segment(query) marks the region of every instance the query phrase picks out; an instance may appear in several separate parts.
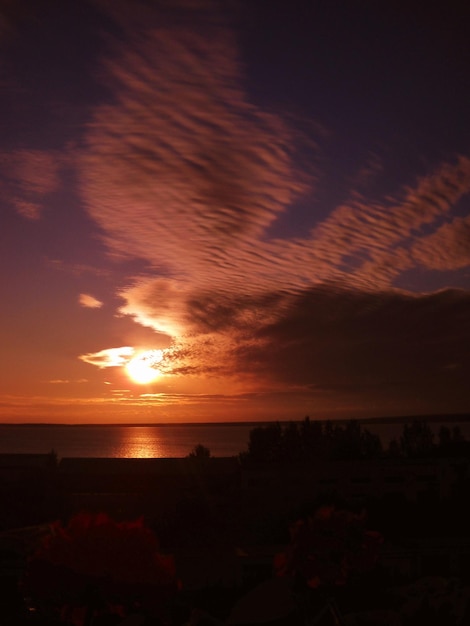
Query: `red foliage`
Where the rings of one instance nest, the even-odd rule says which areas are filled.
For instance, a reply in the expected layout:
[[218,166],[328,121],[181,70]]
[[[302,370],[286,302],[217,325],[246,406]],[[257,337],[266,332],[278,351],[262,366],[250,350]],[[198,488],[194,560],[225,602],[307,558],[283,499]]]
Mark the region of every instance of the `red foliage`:
[[365,530],[363,517],[344,510],[337,510],[333,507],[320,507],[313,516],[305,520],[298,521],[291,529],[291,543],[285,552],[276,556],[274,565],[278,575],[295,575],[304,580],[310,587],[315,588],[321,585],[344,585],[352,573],[364,572],[372,568],[377,560],[382,539],[379,533]]
[[51,532],[30,560],[24,582],[25,590],[38,602],[44,600],[58,605],[86,603],[85,596],[92,589],[95,596],[107,601],[121,601],[126,602],[128,598],[137,597],[145,604],[155,608],[173,593],[177,586],[173,558],[159,553],[157,541],[152,531],[145,527],[142,520],[127,522],[117,522],[104,515],[79,514],[72,518],[65,527],[58,521],[51,526]]

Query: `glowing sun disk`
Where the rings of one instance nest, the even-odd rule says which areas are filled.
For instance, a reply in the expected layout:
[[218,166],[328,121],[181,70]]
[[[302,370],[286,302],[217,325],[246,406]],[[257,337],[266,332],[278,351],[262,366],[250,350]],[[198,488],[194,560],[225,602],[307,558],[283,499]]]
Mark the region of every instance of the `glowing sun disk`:
[[151,382],[160,376],[160,370],[155,366],[163,359],[163,352],[160,350],[149,350],[139,354],[128,362],[126,366],[127,373],[133,381],[139,384],[146,384]]

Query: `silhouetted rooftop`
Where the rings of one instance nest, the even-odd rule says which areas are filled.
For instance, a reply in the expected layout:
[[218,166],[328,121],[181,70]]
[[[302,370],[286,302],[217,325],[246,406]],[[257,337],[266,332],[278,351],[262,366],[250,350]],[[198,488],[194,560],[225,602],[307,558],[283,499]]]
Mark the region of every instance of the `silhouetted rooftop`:
[[239,466],[237,457],[216,457],[205,459],[183,458],[114,458],[70,457],[61,459],[59,466],[61,473],[74,473],[127,474],[176,475],[204,471],[204,473],[232,473],[238,470]]
[[50,453],[42,454],[38,454],[2,453],[0,456],[0,469],[3,468],[45,468],[49,466],[52,458]]

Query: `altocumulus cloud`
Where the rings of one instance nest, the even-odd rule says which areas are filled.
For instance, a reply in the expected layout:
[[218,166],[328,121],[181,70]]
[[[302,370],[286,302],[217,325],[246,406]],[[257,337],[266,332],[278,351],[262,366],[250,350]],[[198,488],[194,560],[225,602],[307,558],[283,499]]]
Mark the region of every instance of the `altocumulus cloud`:
[[429,269],[446,270],[453,270],[470,266],[470,216],[463,217],[457,217],[452,222],[446,223],[430,235],[421,239],[415,243],[412,249],[413,259],[419,264]]
[[[279,117],[262,112],[249,103],[241,87],[240,71],[231,32],[219,25],[204,22],[199,30],[190,24],[172,24],[142,32],[120,50],[107,66],[115,98],[114,104],[98,108],[88,138],[88,149],[83,161],[83,188],[91,214],[106,230],[108,244],[118,253],[142,257],[184,279],[186,275],[205,286],[225,288],[227,275],[235,279],[238,272],[237,256],[240,249],[252,249],[266,229],[303,189],[291,158],[291,133]],[[219,277],[210,270],[215,266],[226,269]]]
[[[468,341],[468,294],[450,290],[430,295],[407,294],[396,289],[397,278],[416,268],[443,270],[468,266],[468,218],[453,218],[451,212],[470,190],[470,158],[456,155],[392,196],[373,203],[355,193],[302,236],[286,238],[270,235],[278,218],[309,190],[308,177],[296,162],[296,133],[282,118],[251,103],[243,87],[243,75],[232,31],[218,18],[205,19],[208,3],[193,3],[184,20],[171,10],[126,34],[104,61],[103,70],[111,95],[108,104],[96,107],[79,163],[81,188],[89,213],[105,232],[105,241],[113,254],[144,259],[152,269],[118,291],[125,302],[120,312],[173,338],[173,371],[260,377],[307,389],[352,385],[380,389],[409,385],[418,370],[424,380],[437,380],[438,375],[454,376],[455,388],[470,365],[460,352],[458,336]],[[103,367],[116,357],[104,351],[87,361]]]

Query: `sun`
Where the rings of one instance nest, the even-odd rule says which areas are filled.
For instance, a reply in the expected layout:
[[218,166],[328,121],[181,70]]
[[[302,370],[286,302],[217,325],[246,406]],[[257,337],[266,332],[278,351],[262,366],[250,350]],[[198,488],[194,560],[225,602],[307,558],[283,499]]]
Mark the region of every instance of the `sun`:
[[162,350],[154,350],[156,349],[142,352],[128,362],[126,366],[127,373],[133,381],[139,384],[145,384],[155,381],[160,375],[160,370],[155,366],[162,361],[163,355]]

